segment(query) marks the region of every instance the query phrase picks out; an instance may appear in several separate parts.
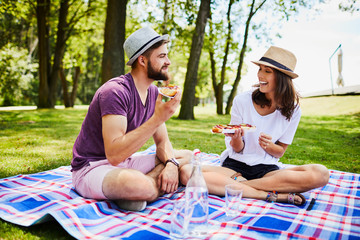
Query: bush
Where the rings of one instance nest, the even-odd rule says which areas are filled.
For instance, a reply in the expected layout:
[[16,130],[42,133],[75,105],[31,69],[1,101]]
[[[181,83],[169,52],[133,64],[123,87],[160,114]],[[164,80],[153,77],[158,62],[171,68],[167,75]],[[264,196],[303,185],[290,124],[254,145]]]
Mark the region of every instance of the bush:
[[0,94],[1,96],[0,101],[0,105],[6,106],[15,105],[25,105],[34,104],[34,97],[31,95],[34,91],[33,87],[37,85],[34,75],[37,71],[38,63],[32,63],[27,50],[22,48],[17,47],[10,43],[9,43],[0,49]]

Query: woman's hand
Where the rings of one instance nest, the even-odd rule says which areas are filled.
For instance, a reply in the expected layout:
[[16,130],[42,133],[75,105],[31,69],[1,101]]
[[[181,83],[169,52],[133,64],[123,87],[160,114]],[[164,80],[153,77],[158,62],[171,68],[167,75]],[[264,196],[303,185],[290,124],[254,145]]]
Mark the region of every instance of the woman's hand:
[[279,158],[283,156],[286,150],[288,145],[278,141],[275,143],[271,142],[272,138],[270,135],[264,133],[260,133],[259,140],[259,144],[264,150],[264,151],[273,156],[277,158]]
[[230,145],[231,145],[235,152],[239,153],[240,152],[243,150],[245,144],[244,143],[242,138],[244,135],[244,131],[240,128],[241,129],[236,129],[234,133],[226,133],[223,135],[230,137],[231,137]]
[[259,144],[265,151],[269,146],[272,147],[269,145],[273,144],[271,140],[272,140],[272,137],[269,135],[264,133],[260,133],[259,140]]

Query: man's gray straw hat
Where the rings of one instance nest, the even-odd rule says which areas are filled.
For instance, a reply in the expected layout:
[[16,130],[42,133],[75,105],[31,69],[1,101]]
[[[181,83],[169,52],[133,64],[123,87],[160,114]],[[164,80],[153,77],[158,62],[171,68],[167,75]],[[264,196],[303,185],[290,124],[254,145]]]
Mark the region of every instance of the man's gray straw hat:
[[169,35],[167,34],[160,36],[159,34],[149,27],[145,27],[136,31],[129,36],[125,41],[123,46],[127,56],[128,56],[129,60],[126,64],[130,66],[131,66],[136,59],[153,45],[158,42],[162,40],[169,40]]

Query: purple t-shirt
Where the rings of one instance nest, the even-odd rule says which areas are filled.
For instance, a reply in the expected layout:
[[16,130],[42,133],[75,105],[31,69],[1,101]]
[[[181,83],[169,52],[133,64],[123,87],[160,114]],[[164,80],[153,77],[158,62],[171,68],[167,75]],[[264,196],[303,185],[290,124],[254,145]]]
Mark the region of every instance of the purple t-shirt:
[[96,161],[106,159],[104,144],[102,133],[102,117],[109,114],[116,115],[121,115],[127,118],[127,132],[131,131],[137,128],[149,119],[153,115],[158,94],[158,88],[154,85],[150,85],[145,105],[144,106],[136,88],[132,77],[130,73],[111,79],[100,87],[95,94],[89,107],[88,112],[84,120],[79,134],[73,147],[73,157],[71,165],[73,170],[78,170],[89,163],[91,161]]

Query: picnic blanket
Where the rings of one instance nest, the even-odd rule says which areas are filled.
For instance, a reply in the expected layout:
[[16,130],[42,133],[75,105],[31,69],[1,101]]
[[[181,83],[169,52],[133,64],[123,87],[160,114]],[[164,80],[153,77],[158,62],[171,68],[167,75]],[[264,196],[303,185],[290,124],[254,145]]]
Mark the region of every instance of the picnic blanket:
[[[164,195],[155,202],[149,204],[143,212],[132,212],[119,209],[112,201],[99,201],[82,198],[73,188],[71,178],[70,166],[64,166],[56,169],[34,174],[14,176],[0,180],[0,216],[3,220],[23,226],[29,226],[55,219],[71,236],[81,239],[169,239],[169,233],[173,203],[184,197],[184,187],[180,187],[175,193]],[[354,239],[360,239],[360,175],[352,173],[331,170],[329,183],[325,186],[305,193],[307,200],[306,206],[298,207],[290,204],[270,203],[261,200],[243,199],[241,207],[241,214],[237,217],[226,217],[224,210],[225,199],[211,194],[209,198],[209,233],[206,239]],[[219,164],[219,156],[215,154],[201,153],[202,159],[209,164]],[[145,151],[145,153],[153,154],[155,150],[154,145]],[[315,203],[310,199],[316,199]]]

